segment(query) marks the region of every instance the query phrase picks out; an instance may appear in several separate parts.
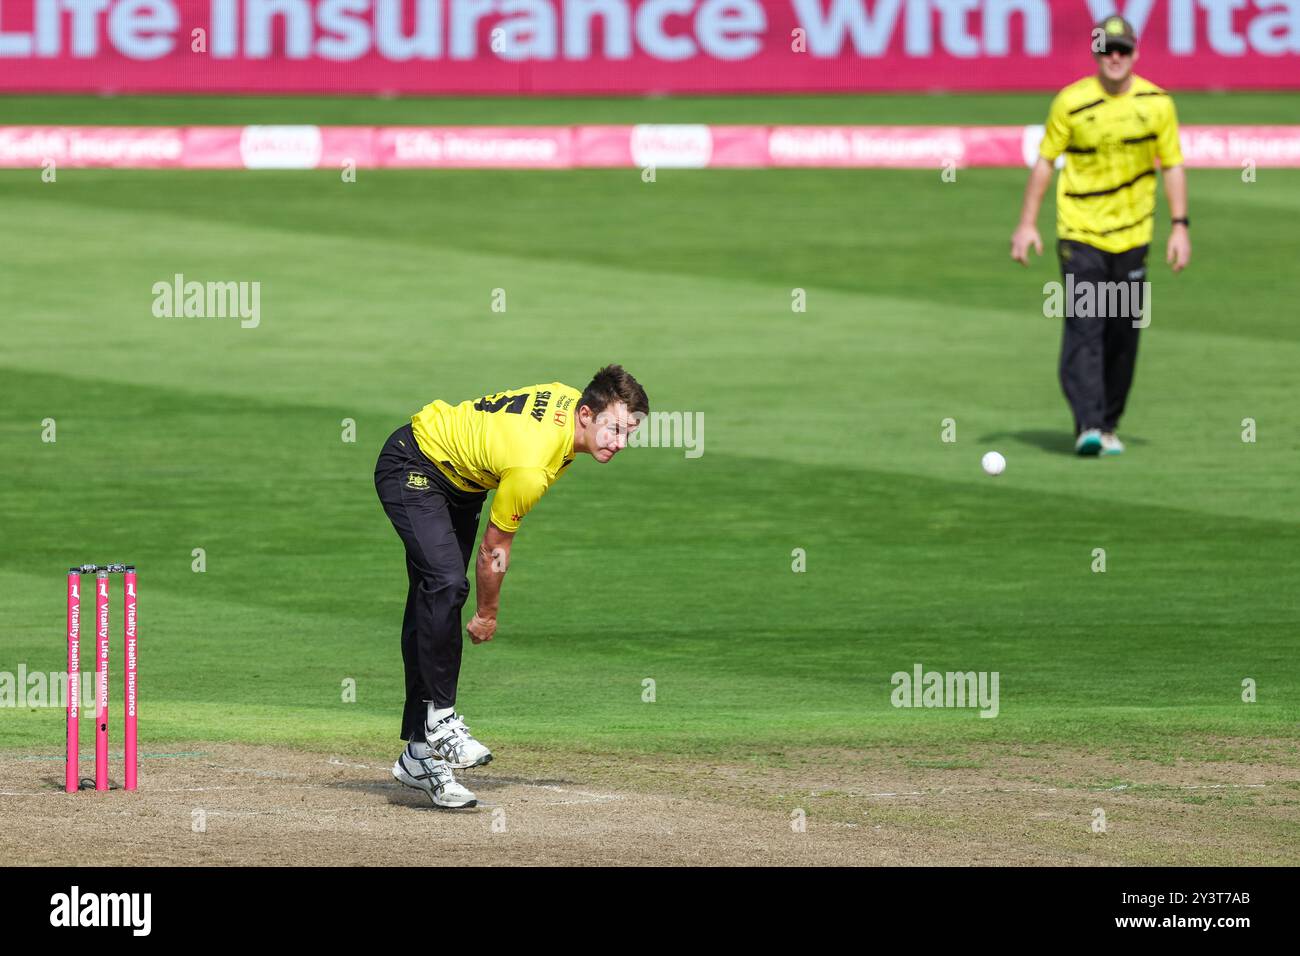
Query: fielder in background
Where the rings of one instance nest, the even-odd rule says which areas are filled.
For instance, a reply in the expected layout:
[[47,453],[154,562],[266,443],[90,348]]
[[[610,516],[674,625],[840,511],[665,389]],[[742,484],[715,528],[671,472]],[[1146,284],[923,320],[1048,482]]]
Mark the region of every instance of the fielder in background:
[[467,571],[487,490],[497,489],[476,561],[476,611],[466,628],[474,644],[491,640],[496,630],[500,591],[514,537],[523,518],[581,452],[607,464],[627,444],[628,437],[649,410],[646,392],[620,365],[601,368],[583,391],[555,382],[510,390],[454,405],[434,400],[390,436],[377,460],[375,482],[380,501],[405,547],[408,590],[401,642],[407,683],[401,737],[408,744],[391,771],[399,782],[428,794],[437,807],[475,806],[475,796],[455,780],[452,770],[483,765],[493,759],[489,750],[472,736],[455,707],[463,641],[460,622],[469,590]]
[[1058,252],[1065,291],[1065,318],[1059,370],[1061,385],[1073,412],[1078,455],[1117,455],[1125,449],[1116,432],[1132,383],[1146,299],[1146,262],[1156,210],[1156,160],[1161,168],[1172,221],[1165,259],[1177,273],[1191,260],[1186,182],[1174,105],[1167,92],[1131,72],[1137,57],[1137,38],[1130,24],[1120,16],[1109,16],[1092,31],[1092,49],[1099,71],[1062,89],[1051,105],[1039,156],[1029,176],[1019,223],[1011,239],[1011,258],[1027,266],[1029,247],[1042,254],[1042,242],[1036,224],[1042,199],[1052,178],[1055,159],[1064,152],[1065,162],[1057,190]]

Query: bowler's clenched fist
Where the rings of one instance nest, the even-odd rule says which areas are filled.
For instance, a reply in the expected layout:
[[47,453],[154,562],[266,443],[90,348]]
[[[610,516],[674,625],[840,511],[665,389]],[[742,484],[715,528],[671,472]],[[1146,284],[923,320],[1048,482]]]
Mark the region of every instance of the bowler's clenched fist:
[[497,625],[496,618],[485,618],[475,613],[467,626],[467,630],[473,643],[477,644],[490,641],[494,635]]

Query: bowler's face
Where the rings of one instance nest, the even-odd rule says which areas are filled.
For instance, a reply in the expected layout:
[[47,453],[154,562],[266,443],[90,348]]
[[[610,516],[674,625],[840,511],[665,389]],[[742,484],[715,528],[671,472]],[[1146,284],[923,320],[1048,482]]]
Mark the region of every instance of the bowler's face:
[[626,447],[628,438],[639,423],[628,411],[627,404],[620,402],[612,405],[596,415],[588,426],[589,444],[594,458],[601,463],[607,463],[620,451]]
[[1116,83],[1120,83],[1127,79],[1132,71],[1137,56],[1136,51],[1113,48],[1108,52],[1094,54],[1102,74],[1107,79]]

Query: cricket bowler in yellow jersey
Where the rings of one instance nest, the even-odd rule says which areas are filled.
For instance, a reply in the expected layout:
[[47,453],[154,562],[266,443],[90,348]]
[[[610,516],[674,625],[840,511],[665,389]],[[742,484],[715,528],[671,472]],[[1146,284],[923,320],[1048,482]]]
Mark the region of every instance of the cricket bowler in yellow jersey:
[[475,796],[455,780],[452,770],[484,765],[493,758],[489,750],[472,736],[455,708],[462,649],[461,614],[469,593],[468,568],[487,491],[496,489],[476,563],[476,611],[466,628],[474,644],[491,640],[496,630],[500,592],[513,539],[526,515],[582,452],[605,464],[626,446],[628,437],[650,410],[645,390],[619,365],[600,369],[583,391],[556,381],[513,389],[452,405],[440,400],[428,404],[389,437],[376,462],[375,483],[381,503],[405,547],[408,590],[401,640],[407,690],[400,737],[408,744],[391,771],[399,782],[427,793],[437,807],[474,807]]
[[1092,30],[1092,48],[1099,71],[1062,89],[1051,104],[1040,151],[1025,191],[1020,221],[1011,238],[1011,258],[1027,265],[1029,247],[1043,253],[1036,222],[1042,199],[1052,178],[1054,160],[1066,156],[1057,191],[1058,252],[1065,291],[1065,318],[1059,367],[1060,383],[1074,415],[1075,451],[1081,455],[1116,455],[1125,449],[1115,432],[1133,381],[1140,328],[1147,324],[1147,252],[1153,236],[1158,163],[1173,220],[1165,257],[1175,273],[1187,266],[1191,255],[1186,180],[1173,101],[1165,91],[1131,71],[1137,58],[1137,38],[1130,24],[1120,16],[1108,16]]

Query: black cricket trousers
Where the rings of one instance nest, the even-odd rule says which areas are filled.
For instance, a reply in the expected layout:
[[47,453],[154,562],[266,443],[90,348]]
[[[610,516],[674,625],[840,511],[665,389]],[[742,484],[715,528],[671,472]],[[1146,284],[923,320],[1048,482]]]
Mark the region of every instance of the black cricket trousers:
[[462,611],[470,590],[467,574],[486,492],[468,494],[452,486],[417,446],[410,423],[394,431],[380,452],[375,469],[375,486],[384,509],[405,547],[408,591],[401,636],[406,692],[401,734],[403,740],[423,741],[428,701],[441,708],[454,706],[462,652]]
[[1124,314],[1104,317],[1081,316],[1072,308],[1065,317],[1059,368],[1060,384],[1073,413],[1076,435],[1091,428],[1113,433],[1124,410],[1133,379],[1138,348],[1139,330],[1132,323],[1142,318],[1144,303],[1141,291],[1146,280],[1146,262],[1149,246],[1145,245],[1117,253],[1110,253],[1080,242],[1063,239],[1057,243],[1062,276],[1068,290],[1072,275],[1075,301],[1079,300],[1086,284],[1093,284],[1094,303],[1104,296],[1096,290],[1099,283],[1130,283],[1129,308]]

